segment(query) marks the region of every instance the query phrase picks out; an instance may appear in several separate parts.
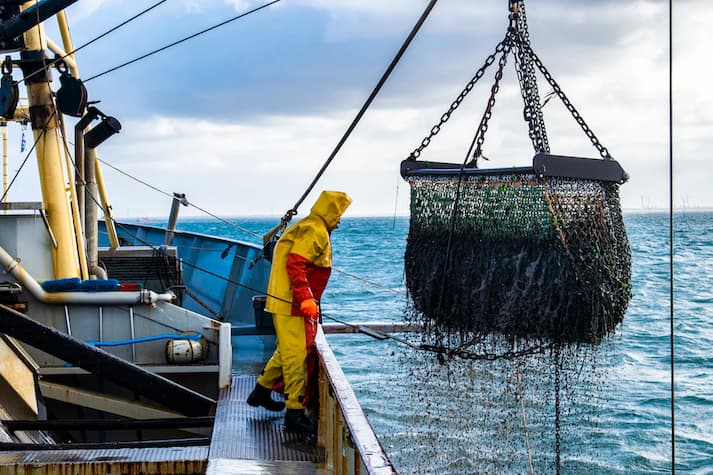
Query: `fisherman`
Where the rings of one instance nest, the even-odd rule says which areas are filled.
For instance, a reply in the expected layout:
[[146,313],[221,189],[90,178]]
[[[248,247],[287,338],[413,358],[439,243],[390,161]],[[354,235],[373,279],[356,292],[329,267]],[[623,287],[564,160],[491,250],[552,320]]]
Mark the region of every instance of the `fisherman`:
[[[323,191],[311,209],[310,214],[288,228],[277,243],[274,252],[268,286],[265,310],[273,314],[273,321],[277,337],[277,348],[261,373],[254,389],[247,399],[247,403],[252,406],[262,406],[271,411],[280,411],[286,406],[285,427],[288,432],[313,435],[317,428],[304,413],[309,397],[308,389],[313,376],[316,359],[315,339],[320,316],[320,300],[331,273],[332,257],[330,237],[332,231],[338,227],[340,219],[352,200],[346,193],[334,191]],[[285,403],[272,399],[271,392],[274,385],[279,383],[284,378]]]

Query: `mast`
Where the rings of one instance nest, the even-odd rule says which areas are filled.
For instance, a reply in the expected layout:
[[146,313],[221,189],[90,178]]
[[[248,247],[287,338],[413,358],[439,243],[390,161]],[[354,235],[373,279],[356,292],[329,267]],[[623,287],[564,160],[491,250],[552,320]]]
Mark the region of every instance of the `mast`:
[[[54,103],[50,86],[51,76],[45,65],[46,36],[41,23],[24,32],[23,37],[25,46],[21,52],[21,63],[24,75],[28,75],[43,67],[43,72],[35,75],[26,80],[31,125],[36,145],[36,153],[44,208],[46,212],[49,225],[57,244],[52,250],[53,255],[55,278],[79,277],[80,273],[77,239],[72,223],[72,216],[67,189],[66,171],[63,164],[56,109]],[[22,5],[22,10],[32,7],[36,2],[30,1]]]

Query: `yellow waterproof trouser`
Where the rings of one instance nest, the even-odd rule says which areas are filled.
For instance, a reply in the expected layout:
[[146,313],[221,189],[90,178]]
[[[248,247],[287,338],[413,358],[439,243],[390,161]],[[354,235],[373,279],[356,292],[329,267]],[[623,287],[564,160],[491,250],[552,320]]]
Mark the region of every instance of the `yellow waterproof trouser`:
[[277,347],[258,379],[258,384],[266,388],[270,388],[282,377],[285,383],[284,392],[287,396],[285,406],[289,409],[301,409],[305,407],[303,403],[306,392],[307,379],[305,322],[304,317],[274,314],[273,321],[277,338]]

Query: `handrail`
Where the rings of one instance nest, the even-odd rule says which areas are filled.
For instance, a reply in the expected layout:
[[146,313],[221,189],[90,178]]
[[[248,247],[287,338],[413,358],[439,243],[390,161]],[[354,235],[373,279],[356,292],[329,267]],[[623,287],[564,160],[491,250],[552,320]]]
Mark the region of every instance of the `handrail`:
[[[320,374],[320,419],[318,444],[327,448],[327,469],[336,474],[366,473],[372,475],[396,474],[395,469],[385,453],[361,407],[352,388],[325,338],[323,330],[319,328],[316,339],[316,346],[320,358],[322,374]],[[336,427],[330,426],[329,416],[338,412],[348,433],[336,431]],[[352,447],[360,459],[350,462],[342,449],[348,446]],[[333,398],[337,411],[330,410],[328,398]],[[322,386],[323,377],[328,382],[330,391]],[[335,425],[339,425],[342,421],[338,419]],[[359,467],[352,466],[360,461]],[[338,458],[347,458],[346,462]]]

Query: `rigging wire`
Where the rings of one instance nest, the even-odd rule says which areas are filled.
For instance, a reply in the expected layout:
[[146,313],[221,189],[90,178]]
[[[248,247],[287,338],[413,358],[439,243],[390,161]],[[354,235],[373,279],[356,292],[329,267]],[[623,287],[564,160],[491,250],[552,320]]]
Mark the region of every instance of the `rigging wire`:
[[[389,339],[415,350],[436,354],[439,358],[450,359],[454,357],[459,357],[464,359],[493,361],[500,358],[511,360],[524,356],[544,352],[552,349],[553,345],[540,343],[518,351],[506,351],[500,354],[492,353],[474,354],[464,350],[464,346],[455,349],[447,350],[440,347],[423,343],[415,343],[403,338],[384,332],[378,332],[381,339]],[[254,292],[259,295],[265,295],[293,305],[293,302],[271,294],[267,294],[262,290],[218,274],[206,268],[183,260],[182,264],[233,285]],[[126,233],[132,236],[139,242],[157,252],[161,252],[159,248],[128,230],[124,224],[115,221],[116,225]],[[360,325],[347,322],[322,312],[320,314],[323,318],[351,327],[359,332],[372,336],[362,331]]]
[[371,104],[398,63],[415,36],[436,4],[438,0],[431,0],[410,32],[408,36],[387,68],[383,74],[375,87],[347,129],[308,187],[292,208],[288,211],[283,219],[285,226],[296,213],[299,207],[313,189],[316,184],[336,156]]
[[670,324],[670,393],[671,405],[670,409],[671,417],[671,473],[675,475],[676,464],[675,458],[675,358],[674,319],[675,315],[674,306],[674,203],[673,194],[674,190],[673,181],[673,39],[673,21],[672,0],[669,0],[669,13],[668,17],[669,27],[668,90],[668,97],[669,161],[669,276]]
[[394,213],[392,225],[392,230],[395,229],[396,225],[397,211],[398,207],[399,189],[400,182],[401,178],[397,176],[396,187],[395,200],[394,209]]
[[136,19],[157,7],[166,2],[168,0],[161,0],[126,20],[115,26],[91,40],[69,52],[67,52],[62,56],[51,61],[48,65],[33,72],[15,82],[16,85],[46,70],[47,66],[51,67],[68,57],[108,35]]
[[[23,160],[19,168],[16,172],[3,194],[0,198],[0,202],[4,200],[21,172],[38,143],[44,136],[48,128],[45,126],[35,140],[32,146]],[[56,111],[53,111],[48,120],[49,123],[54,117]]]
[[[217,220],[242,232],[257,238],[262,238],[259,234],[230,221],[220,217],[201,207],[189,201],[189,206],[194,208]],[[134,176],[123,170],[99,158],[99,161],[121,174],[161,194],[173,199],[173,195],[139,178]],[[366,283],[400,295],[406,295],[405,291],[393,288],[351,273],[339,268],[333,267],[334,271],[348,276]],[[117,224],[121,224],[115,220],[113,221]],[[247,261],[250,259],[243,258]]]
[[161,47],[128,61],[90,77],[83,81],[86,83],[95,79],[144,59],[158,53],[189,40],[211,31],[230,23],[251,14],[270,6],[281,1],[282,0],[274,0],[248,11],[235,16],[205,29]]
[[[124,171],[100,158],[99,160],[102,164],[106,165],[121,174],[151,189],[172,199],[174,199],[173,194],[167,192],[147,182]],[[250,230],[218,216],[203,208],[189,201],[188,205],[223,223],[232,227],[242,232],[250,235],[259,239],[260,235]]]

